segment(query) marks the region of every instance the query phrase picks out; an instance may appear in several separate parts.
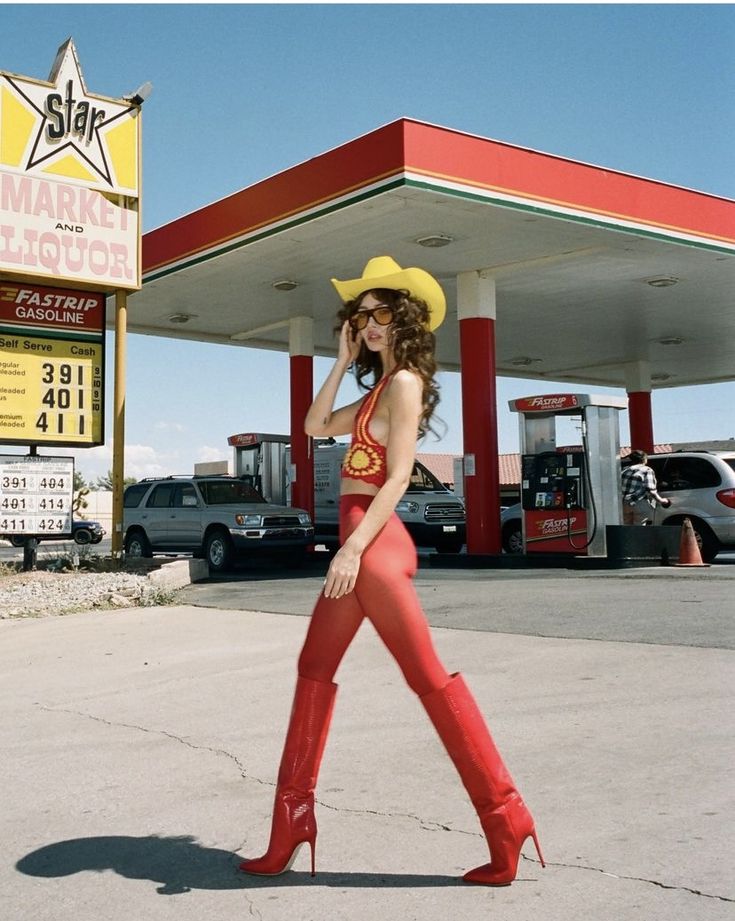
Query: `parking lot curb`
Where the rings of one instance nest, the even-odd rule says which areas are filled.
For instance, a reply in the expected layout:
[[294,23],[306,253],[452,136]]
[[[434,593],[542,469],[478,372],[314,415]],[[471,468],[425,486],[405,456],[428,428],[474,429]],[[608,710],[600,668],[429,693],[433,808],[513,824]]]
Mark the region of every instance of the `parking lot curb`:
[[165,563],[158,569],[151,571],[148,575],[148,581],[158,588],[172,590],[179,589],[196,582],[209,578],[209,567],[205,560],[199,559],[181,559]]

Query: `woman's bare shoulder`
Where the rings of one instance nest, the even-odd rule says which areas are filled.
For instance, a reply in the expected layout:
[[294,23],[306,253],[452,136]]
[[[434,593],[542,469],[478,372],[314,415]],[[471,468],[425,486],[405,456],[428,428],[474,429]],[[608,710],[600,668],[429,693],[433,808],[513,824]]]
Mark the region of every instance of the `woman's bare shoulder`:
[[402,368],[395,372],[393,379],[393,388],[399,391],[408,392],[416,391],[420,393],[423,387],[423,383],[420,375],[416,372],[408,369]]
[[402,402],[421,402],[423,389],[423,383],[419,374],[413,371],[406,369],[400,369],[395,373],[391,382],[389,398],[391,402],[395,401]]

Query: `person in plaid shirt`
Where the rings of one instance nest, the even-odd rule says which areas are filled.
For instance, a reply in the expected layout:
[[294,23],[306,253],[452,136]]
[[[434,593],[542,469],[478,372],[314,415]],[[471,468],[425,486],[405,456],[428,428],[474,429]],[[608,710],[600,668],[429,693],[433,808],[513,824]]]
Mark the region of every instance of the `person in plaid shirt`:
[[671,501],[661,496],[657,490],[657,481],[653,469],[647,464],[648,456],[643,450],[632,450],[630,454],[631,465],[623,469],[621,474],[622,492],[623,518],[624,524],[649,524],[652,510],[657,503],[667,508],[671,506]]

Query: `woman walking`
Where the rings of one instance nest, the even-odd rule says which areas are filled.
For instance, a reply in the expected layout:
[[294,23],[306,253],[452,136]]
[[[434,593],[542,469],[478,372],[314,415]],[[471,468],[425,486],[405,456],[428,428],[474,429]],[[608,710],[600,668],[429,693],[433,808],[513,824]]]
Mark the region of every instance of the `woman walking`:
[[[340,340],[337,360],[307,414],[305,426],[308,435],[322,437],[352,434],[352,442],[343,462],[340,505],[340,548],[331,563],[299,657],[296,690],[277,781],[270,842],[264,856],[241,863],[242,872],[274,876],[289,869],[301,843],[310,844],[312,876],[315,871],[316,822],[313,796],[338,686],[332,682],[341,661],[364,618],[368,618],[398,664],[410,688],[417,694],[456,768],[479,817],[490,851],[491,861],[463,875],[467,882],[496,886],[508,885],[515,879],[521,846],[531,836],[543,865],[533,820],[492,740],[479,709],[459,673],[449,676],[438,657],[412,581],[417,565],[415,546],[394,509],[408,486],[414,463],[417,437],[427,432],[438,398],[433,330],[441,324],[446,310],[444,292],[433,277],[419,268],[403,269],[389,256],[371,258],[360,278],[333,283],[344,305],[338,314]],[[343,408],[333,409],[338,387],[351,364],[362,387],[364,378],[373,377],[374,387],[366,396]]]

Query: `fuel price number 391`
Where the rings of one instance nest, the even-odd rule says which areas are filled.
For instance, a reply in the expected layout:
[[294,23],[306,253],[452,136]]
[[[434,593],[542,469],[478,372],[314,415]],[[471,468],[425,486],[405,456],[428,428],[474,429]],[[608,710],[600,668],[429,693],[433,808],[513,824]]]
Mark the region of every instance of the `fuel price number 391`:
[[61,363],[47,362],[42,363],[41,390],[41,411],[35,424],[39,431],[56,435],[86,435],[91,424],[93,412],[99,410],[101,379],[101,368],[80,362],[66,361]]

